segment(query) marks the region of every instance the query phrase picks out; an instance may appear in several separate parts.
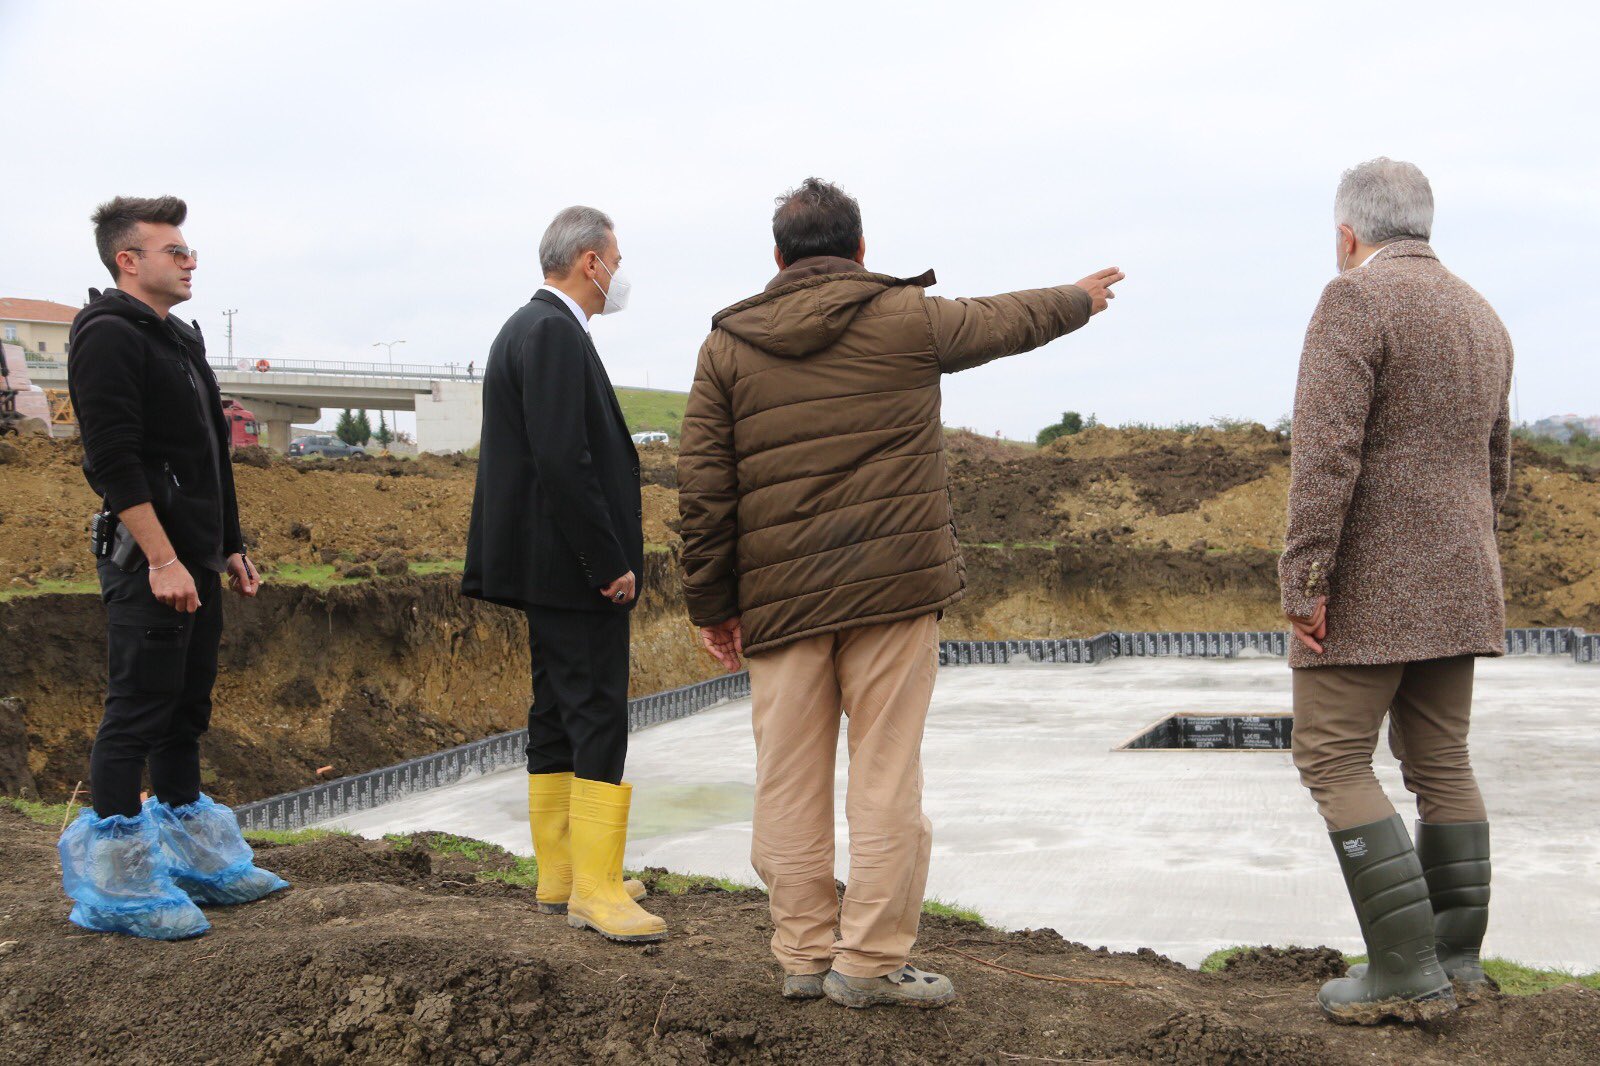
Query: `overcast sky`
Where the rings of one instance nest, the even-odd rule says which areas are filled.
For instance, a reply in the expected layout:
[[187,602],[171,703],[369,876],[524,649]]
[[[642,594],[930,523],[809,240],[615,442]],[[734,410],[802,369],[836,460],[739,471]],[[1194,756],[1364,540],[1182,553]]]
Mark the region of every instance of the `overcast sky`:
[[945,421],[1026,438],[1070,407],[1112,422],[1201,421],[1225,414],[1270,422],[1289,410],[1303,326],[1333,269],[1331,199],[1341,169],[1380,153],[1414,161],[1431,177],[1436,197],[1435,249],[1498,308],[1517,344],[1520,417],[1600,412],[1600,147],[1593,5],[1439,3],[1245,4],[920,3],[638,4],[414,3],[76,3],[0,0],[0,294],[80,303],[85,287],[106,285],[86,218],[110,194],[179,194],[191,204],[185,237],[202,252],[191,304],[215,354],[224,352],[224,308],[236,307],[236,354],[253,358],[381,359],[372,341],[403,339],[396,361],[481,363],[497,328],[537,287],[536,243],[555,210],[578,201],[612,214],[635,291],[627,312],[595,322],[595,338],[616,383],[686,389],[712,312],[762,289],[771,274],[771,198],[811,173],[839,182],[862,202],[870,268],[899,276],[937,270],[935,293],[955,297],[1069,282],[1102,265],[1128,271],[1119,299],[1086,329],[1037,352],[946,379]]

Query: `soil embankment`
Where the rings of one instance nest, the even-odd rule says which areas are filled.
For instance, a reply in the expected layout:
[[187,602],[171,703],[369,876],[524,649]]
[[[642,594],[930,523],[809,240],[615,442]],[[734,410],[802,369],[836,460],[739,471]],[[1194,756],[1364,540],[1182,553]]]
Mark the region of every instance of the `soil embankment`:
[[[460,599],[453,573],[345,581],[334,570],[393,572],[449,565],[462,557],[476,464],[464,456],[300,462],[245,448],[234,457],[246,535],[269,580],[258,602],[230,601],[214,727],[204,749],[208,789],[234,803],[312,783],[320,766],[336,776],[357,772],[517,726],[523,719],[528,692],[525,632],[518,614]],[[1276,574],[1288,477],[1288,441],[1259,427],[1192,432],[1094,429],[1034,450],[951,431],[947,466],[969,573],[968,597],[947,613],[942,632],[951,639],[1089,635],[1109,629],[1267,629],[1279,627]],[[19,697],[27,743],[26,765],[43,795],[61,797],[83,778],[104,678],[100,609],[83,527],[95,501],[82,480],[77,444],[25,438],[0,455],[0,590],[78,589],[0,601],[0,697]],[[1500,528],[1510,625],[1600,625],[1600,474],[1519,449],[1513,487]],[[678,578],[675,453],[668,447],[642,451],[648,560],[635,627],[632,688],[636,695],[704,678],[713,672],[683,614]],[[11,742],[0,760],[21,758]]]
[[780,999],[764,894],[708,889],[650,899],[672,931],[669,940],[645,948],[613,945],[534,911],[532,888],[478,881],[473,870],[497,866],[494,854],[474,862],[435,852],[419,839],[399,843],[338,838],[259,851],[259,859],[291,880],[293,888],[258,904],[210,911],[213,932],[195,941],[167,944],[103,935],[66,935],[54,854],[54,831],[0,807],[0,900],[8,941],[0,952],[0,1062],[42,1066],[90,1061],[247,1062],[298,1066],[347,1062],[556,1062],[810,1064],[1089,1062],[1270,1064],[1274,1066],[1495,1063],[1586,1064],[1600,1060],[1600,993],[1574,985],[1526,998],[1488,994],[1455,1014],[1427,1025],[1364,1029],[1329,1025],[1312,1003],[1317,984],[1344,964],[1323,950],[1238,955],[1224,973],[1197,974],[1150,952],[1113,954],[1065,941],[1051,930],[1004,932],[945,918],[924,918],[916,961],[952,976],[961,998],[940,1013],[848,1012],[826,1001],[798,1003]]

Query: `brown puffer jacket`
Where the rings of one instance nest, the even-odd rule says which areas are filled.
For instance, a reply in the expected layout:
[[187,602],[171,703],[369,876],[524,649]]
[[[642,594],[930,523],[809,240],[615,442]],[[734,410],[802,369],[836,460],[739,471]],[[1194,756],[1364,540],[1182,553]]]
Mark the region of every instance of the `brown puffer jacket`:
[[933,272],[909,280],[870,272],[850,260],[815,256],[781,272],[764,292],[719,312],[702,347],[684,421],[678,470],[686,600],[695,625],[713,625],[740,614],[745,651],[755,653],[820,633],[903,619],[943,609],[962,597],[965,581],[946,480],[940,407],[940,376],[1035,348],[1085,324],[1091,312],[1088,294],[1074,285],[951,301],[923,295]]

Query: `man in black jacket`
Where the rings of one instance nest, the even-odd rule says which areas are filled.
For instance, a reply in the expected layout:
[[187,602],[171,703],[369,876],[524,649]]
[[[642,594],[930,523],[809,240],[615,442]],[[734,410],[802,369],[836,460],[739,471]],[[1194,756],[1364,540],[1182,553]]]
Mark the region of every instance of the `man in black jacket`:
[[566,913],[570,925],[622,941],[661,940],[666,923],[636,905],[644,887],[620,877],[632,787],[622,782],[628,732],[629,618],[643,565],[639,460],[608,376],[589,335],[589,318],[622,310],[628,292],[612,220],[594,208],[572,207],[555,216],[538,249],[546,283],[507,322],[493,342],[485,368],[480,455],[462,589],[464,594],[524,611],[528,620],[534,699],[528,715],[529,822],[539,867],[538,906],[547,913]]
[[[228,447],[229,432],[197,323],[187,326],[168,312],[190,298],[196,258],[179,229],[187,213],[182,199],[120,197],[101,205],[93,217],[98,252],[118,288],[95,293],[71,326],[68,384],[84,447],[83,469],[116,531],[97,567],[108,616],[108,691],[90,765],[92,804],[64,834],[60,845],[66,891],[76,901],[71,920],[87,928],[167,939],[203,934],[208,925],[194,903],[244,903],[287,885],[274,875],[255,868],[231,812],[201,794],[199,738],[208,728],[222,626],[221,573],[241,596],[255,596],[260,580],[244,553]],[[141,781],[147,766],[153,797],[141,806]]]

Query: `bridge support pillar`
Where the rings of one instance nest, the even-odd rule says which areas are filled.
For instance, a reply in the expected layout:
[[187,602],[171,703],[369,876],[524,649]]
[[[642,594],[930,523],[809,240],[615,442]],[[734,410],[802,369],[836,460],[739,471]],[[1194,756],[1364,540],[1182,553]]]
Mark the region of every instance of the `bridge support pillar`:
[[222,391],[225,397],[235,400],[252,413],[263,431],[260,437],[260,444],[276,452],[286,453],[289,446],[292,425],[296,422],[307,424],[316,422],[321,416],[320,408],[298,404],[278,402],[230,392],[225,386]]
[[270,450],[281,453],[287,453],[290,442],[291,420],[284,418],[273,418],[265,421],[266,434],[263,442]]

